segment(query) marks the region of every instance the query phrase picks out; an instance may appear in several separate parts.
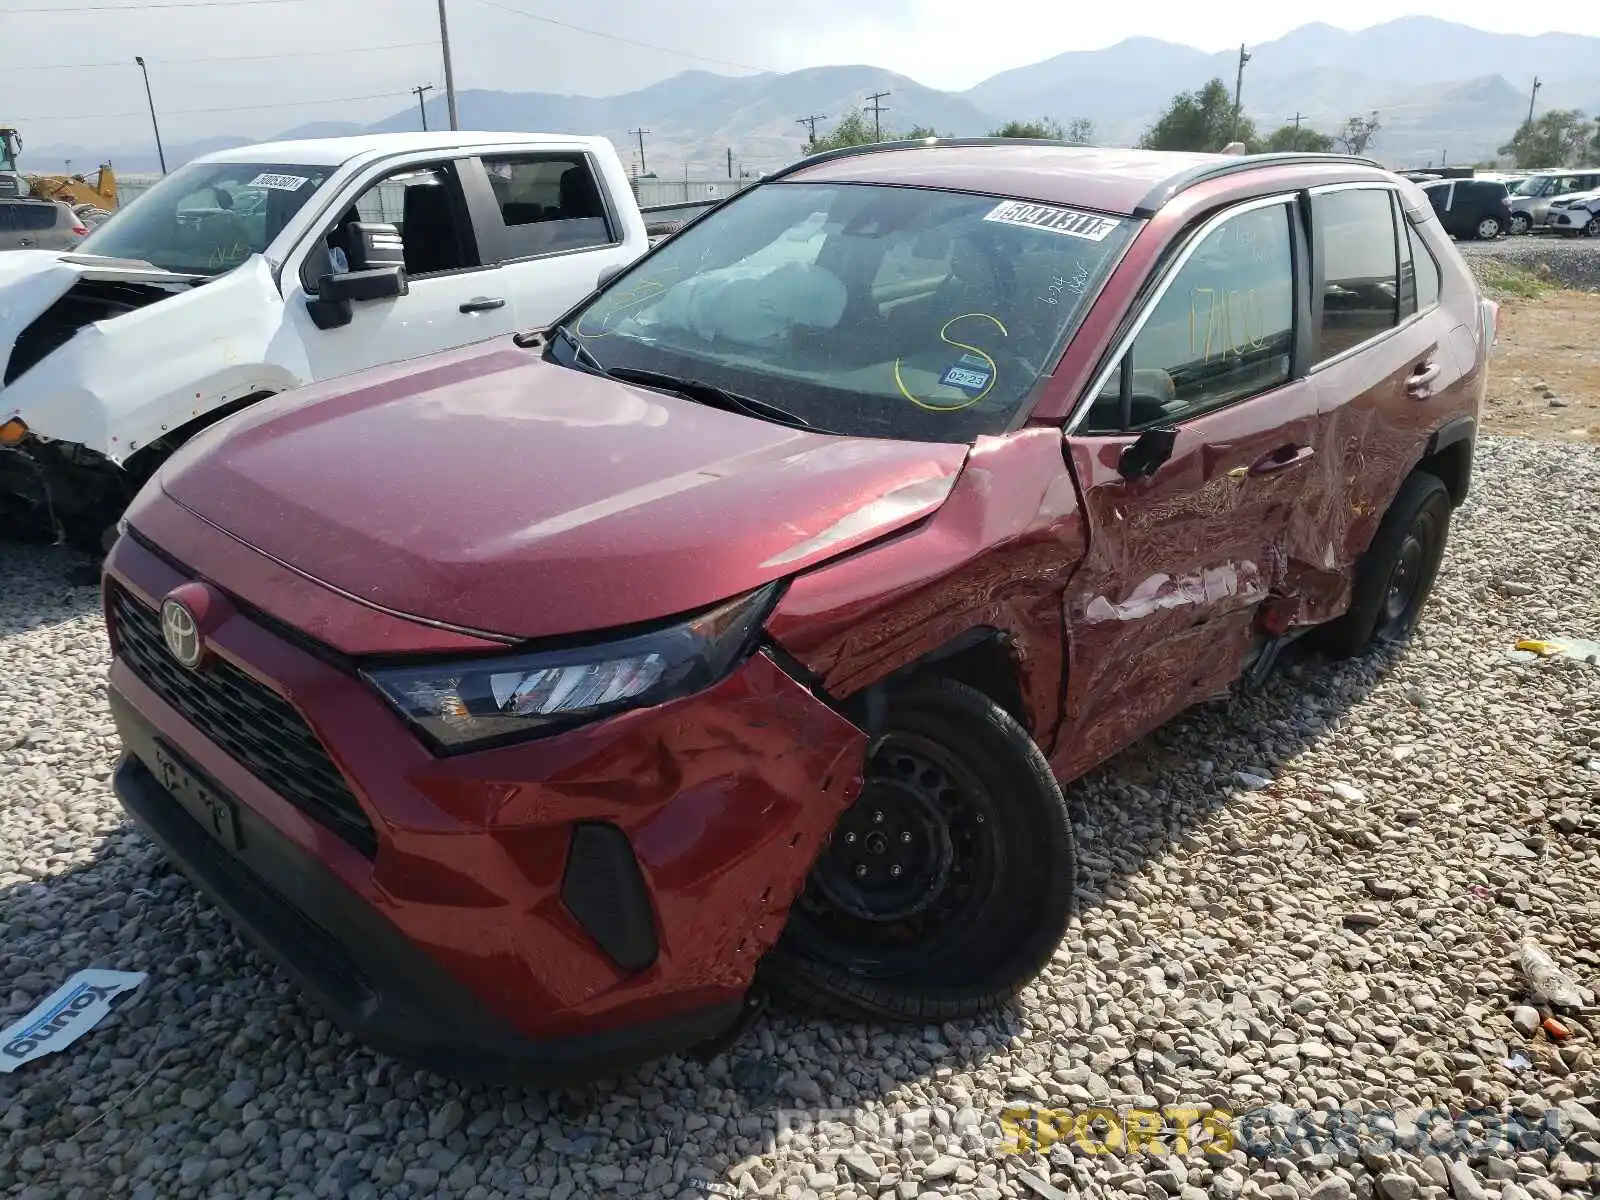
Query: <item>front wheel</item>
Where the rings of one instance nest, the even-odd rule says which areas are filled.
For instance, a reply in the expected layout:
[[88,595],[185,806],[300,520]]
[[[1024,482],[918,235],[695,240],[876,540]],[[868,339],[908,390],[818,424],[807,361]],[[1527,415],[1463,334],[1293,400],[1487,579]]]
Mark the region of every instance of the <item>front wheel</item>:
[[1452,509],[1450,494],[1440,478],[1418,469],[1408,476],[1357,566],[1348,612],[1327,628],[1327,641],[1332,652],[1350,657],[1372,646],[1404,640],[1416,627],[1442,560]]
[[1593,215],[1584,227],[1583,232],[1587,237],[1600,237],[1600,213]]
[[946,678],[912,684],[889,698],[884,731],[870,750],[861,795],[841,817],[790,915],[782,938],[762,966],[777,995],[849,1020],[938,1021],[970,1017],[994,1010],[1034,978],[1053,955],[1071,917],[1077,860],[1066,801],[1037,745],[1011,716],[977,690]]
[[1510,232],[1514,235],[1523,235],[1529,232],[1531,225],[1530,219],[1524,214],[1515,212],[1510,219]]

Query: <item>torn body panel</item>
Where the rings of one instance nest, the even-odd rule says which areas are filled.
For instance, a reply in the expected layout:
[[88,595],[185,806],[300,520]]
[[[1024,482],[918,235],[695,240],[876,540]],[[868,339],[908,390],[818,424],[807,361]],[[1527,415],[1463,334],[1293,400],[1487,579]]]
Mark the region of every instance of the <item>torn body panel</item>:
[[976,629],[999,631],[1016,666],[1028,729],[1046,744],[1058,720],[1062,670],[1061,591],[1087,549],[1076,492],[1062,462],[1060,433],[1037,427],[999,438],[979,439],[944,505],[930,518],[905,533],[801,575],[794,580],[767,626],[774,639],[815,675],[829,694],[844,699]]
[[[120,652],[110,682],[165,741],[227,794],[320,863],[492,1011],[533,1040],[622,1025],[737,1000],[749,989],[756,963],[782,932],[786,914],[835,820],[859,791],[866,736],[759,652],[708,691],[574,730],[555,740],[535,740],[458,757],[438,758],[407,732],[387,701],[354,675],[292,643],[252,615],[227,604],[207,616],[207,642],[216,656],[284,696],[327,748],[376,833],[376,853],[369,858],[289,800],[204,734],[159,686]],[[658,950],[648,967],[627,969],[596,950],[595,939],[569,905],[563,882],[576,828],[585,824],[609,824],[626,835],[643,879]],[[122,538],[108,561],[108,605],[120,591],[149,612],[188,577],[132,539]]]

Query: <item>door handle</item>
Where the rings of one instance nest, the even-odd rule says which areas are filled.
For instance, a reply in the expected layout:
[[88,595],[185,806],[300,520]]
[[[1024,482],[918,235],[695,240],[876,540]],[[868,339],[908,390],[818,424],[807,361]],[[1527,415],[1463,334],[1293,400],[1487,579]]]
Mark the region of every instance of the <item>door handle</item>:
[[1285,446],[1257,461],[1249,468],[1247,473],[1253,475],[1267,474],[1291,468],[1305,463],[1314,456],[1314,448],[1306,446]]
[[476,297],[459,305],[459,311],[464,314],[496,310],[505,306],[506,302],[504,298],[482,297]]
[[1417,398],[1425,398],[1432,393],[1428,388],[1439,376],[1442,369],[1439,363],[1430,361],[1419,365],[1407,379],[1406,388],[1407,392]]

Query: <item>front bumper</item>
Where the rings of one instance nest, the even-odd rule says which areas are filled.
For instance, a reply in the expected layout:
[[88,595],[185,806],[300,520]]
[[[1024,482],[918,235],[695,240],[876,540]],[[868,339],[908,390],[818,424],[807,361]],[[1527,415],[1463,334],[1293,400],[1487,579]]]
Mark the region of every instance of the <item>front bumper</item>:
[[[341,1026],[375,1047],[449,1074],[557,1084],[605,1074],[712,1037],[736,1020],[760,958],[774,942],[834,821],[858,791],[866,737],[760,653],[708,692],[539,741],[439,759],[341,657],[223,593],[204,630],[213,663],[194,672],[161,663],[113,617],[112,705],[127,752],[116,781],[127,810],[239,927],[287,969]],[[190,573],[125,535],[107,559],[107,609],[131,602],[153,611]],[[215,838],[164,782],[158,746],[233,810],[234,837]],[[263,748],[261,729],[294,719],[312,740]],[[341,795],[359,821],[330,819],[325,800]],[[327,770],[306,787],[306,776],[308,757],[325,754]]]

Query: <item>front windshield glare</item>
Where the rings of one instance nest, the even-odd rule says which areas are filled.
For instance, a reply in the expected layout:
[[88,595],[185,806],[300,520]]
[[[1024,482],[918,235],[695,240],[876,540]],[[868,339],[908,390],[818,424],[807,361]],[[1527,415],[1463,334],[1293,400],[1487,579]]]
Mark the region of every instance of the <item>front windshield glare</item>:
[[1551,177],[1545,176],[1535,176],[1524,180],[1517,187],[1514,194],[1521,196],[1538,196],[1551,184]]
[[217,276],[236,267],[255,254],[262,253],[330,175],[333,168],[259,163],[191,163],[170,175],[117,212],[80,245],[79,252],[147,262],[166,270]]
[[936,190],[850,184],[762,184],[665,244],[577,314],[567,327],[603,367],[654,371],[715,386],[783,407],[817,428],[842,434],[957,442],[1004,431],[1023,415],[1036,380],[1050,367],[1132,234],[1134,221],[1059,206]]

